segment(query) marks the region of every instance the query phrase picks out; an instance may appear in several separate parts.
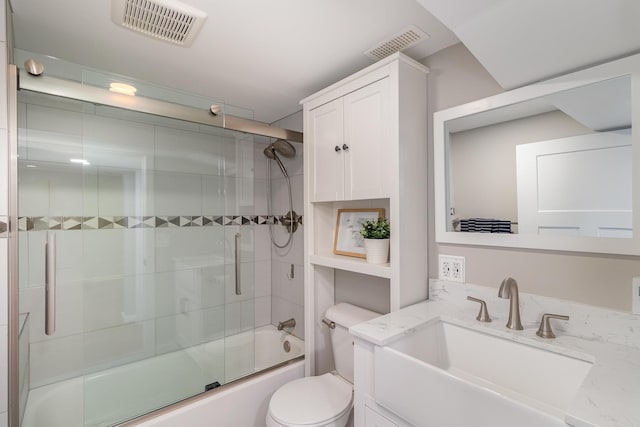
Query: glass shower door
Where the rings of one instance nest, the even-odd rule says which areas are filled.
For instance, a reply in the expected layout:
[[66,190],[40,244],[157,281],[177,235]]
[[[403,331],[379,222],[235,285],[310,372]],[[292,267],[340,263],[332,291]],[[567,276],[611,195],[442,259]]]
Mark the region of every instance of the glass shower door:
[[[29,360],[25,383],[30,402],[45,402],[55,410],[46,417],[67,426],[112,425],[181,400],[253,372],[253,230],[251,224],[253,201],[252,156],[247,155],[251,143],[246,136],[206,126],[21,90],[19,94],[19,176],[20,312],[29,313]],[[45,333],[45,243],[55,237],[56,327],[50,336]],[[23,426],[43,419],[26,403]]]

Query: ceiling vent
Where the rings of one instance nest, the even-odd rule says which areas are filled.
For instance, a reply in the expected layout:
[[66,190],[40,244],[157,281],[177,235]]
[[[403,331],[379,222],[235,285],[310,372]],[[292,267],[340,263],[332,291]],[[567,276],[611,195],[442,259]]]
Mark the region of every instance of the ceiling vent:
[[389,38],[382,41],[372,48],[365,52],[365,55],[377,61],[382,59],[394,53],[402,51],[421,42],[431,37],[429,35],[415,26],[412,25]]
[[111,0],[111,18],[113,22],[124,27],[167,42],[186,47],[191,45],[207,17],[207,14],[186,4],[173,0]]

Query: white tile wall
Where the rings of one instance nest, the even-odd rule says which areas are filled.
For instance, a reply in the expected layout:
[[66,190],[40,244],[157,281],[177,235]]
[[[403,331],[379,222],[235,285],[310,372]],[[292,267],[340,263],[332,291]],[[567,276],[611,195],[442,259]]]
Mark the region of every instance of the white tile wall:
[[190,269],[197,267],[207,267],[220,265],[224,264],[224,250],[223,241],[225,234],[224,227],[214,227],[174,228],[159,228],[155,230],[155,241],[156,271],[160,272]]
[[[154,180],[163,185],[165,181],[162,176],[155,176],[151,171],[128,169],[100,167],[96,174],[89,174],[85,172],[83,189],[84,193],[80,195],[84,201],[84,215],[117,216],[154,216],[157,208],[154,203]],[[94,196],[97,201],[97,209],[91,209],[90,201]],[[158,204],[164,202],[165,197],[158,197]],[[94,179],[97,179],[97,188],[92,185]],[[70,208],[68,215],[75,215]],[[75,216],[80,211],[76,209]],[[162,190],[169,191],[163,186]],[[158,192],[163,195],[158,188]]]
[[156,170],[205,175],[223,175],[224,171],[223,143],[220,138],[200,133],[161,127],[156,127]]
[[174,215],[172,216],[185,215],[201,215],[203,210],[202,189],[202,179],[200,175],[180,173],[159,172],[155,172],[154,181],[155,193],[155,209],[156,215],[163,216]]
[[82,118],[82,125],[83,157],[94,166],[104,166],[118,168],[143,170],[154,169],[155,146],[154,127],[146,124],[85,114]]

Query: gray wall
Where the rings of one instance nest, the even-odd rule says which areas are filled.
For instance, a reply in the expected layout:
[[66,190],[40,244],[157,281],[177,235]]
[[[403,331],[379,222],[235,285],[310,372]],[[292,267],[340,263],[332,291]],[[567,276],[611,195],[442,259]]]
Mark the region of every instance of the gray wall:
[[[510,275],[518,280],[521,291],[622,310],[631,310],[631,277],[640,276],[640,257],[618,256],[510,249],[500,249],[472,246],[436,244],[434,236],[434,207],[432,202],[428,210],[429,232],[429,270],[432,277],[437,277],[438,267],[438,254],[465,256],[466,282],[497,288],[502,279]],[[429,148],[430,170],[428,186],[429,200],[433,202],[433,141],[432,118],[433,112],[496,94],[504,91],[463,45],[458,44],[425,58],[422,62],[430,68],[428,101],[429,105]]]

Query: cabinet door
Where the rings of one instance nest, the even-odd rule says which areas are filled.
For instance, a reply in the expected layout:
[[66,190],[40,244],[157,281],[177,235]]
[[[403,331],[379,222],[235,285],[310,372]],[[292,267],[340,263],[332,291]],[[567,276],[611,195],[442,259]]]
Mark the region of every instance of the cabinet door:
[[344,152],[342,148],[344,143],[343,136],[343,99],[339,98],[310,111],[310,129],[312,133],[313,169],[313,192],[312,201],[331,201],[344,199]]
[[347,95],[344,99],[345,143],[348,148],[345,153],[345,198],[351,200],[389,197],[388,187],[385,180],[389,179],[389,163],[396,158],[391,151],[395,149],[390,140],[390,124],[392,120],[389,114],[389,78],[384,78]]

